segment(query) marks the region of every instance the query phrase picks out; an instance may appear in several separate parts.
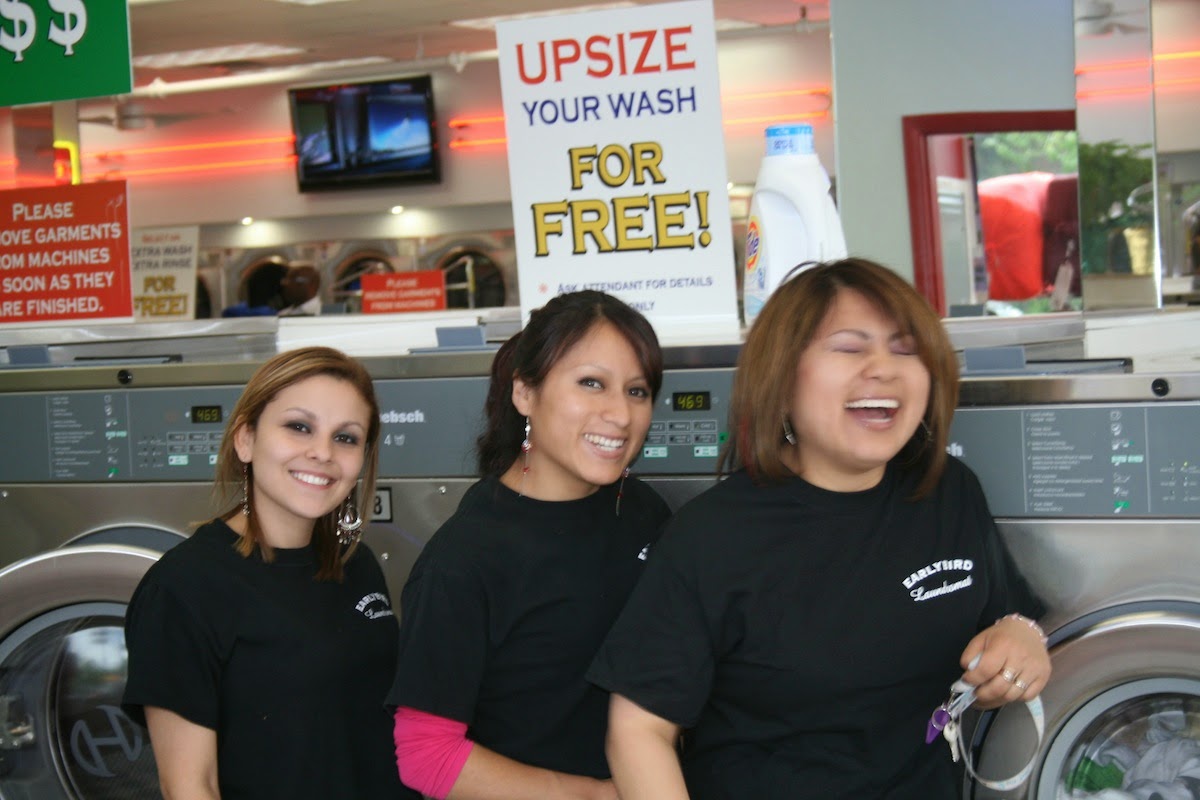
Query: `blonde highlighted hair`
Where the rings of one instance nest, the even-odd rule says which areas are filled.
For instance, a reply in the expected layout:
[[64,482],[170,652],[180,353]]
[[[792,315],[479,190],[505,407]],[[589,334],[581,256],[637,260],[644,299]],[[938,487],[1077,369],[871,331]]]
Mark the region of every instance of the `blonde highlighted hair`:
[[[307,347],[280,353],[261,365],[250,379],[230,414],[219,451],[215,490],[226,509],[221,516],[225,520],[241,512],[241,493],[244,479],[250,510],[246,534],[238,544],[239,553],[249,558],[257,549],[265,562],[273,560],[273,550],[264,540],[260,524],[255,511],[253,466],[240,461],[235,449],[235,434],[243,428],[255,428],[265,408],[283,390],[308,378],[324,375],[346,381],[356,390],[369,407],[370,415],[365,441],[364,464],[360,490],[356,493],[360,510],[365,516],[374,493],[377,470],[380,416],[371,376],[362,364],[336,349],[325,347]],[[355,550],[357,542],[344,549],[338,544],[336,524],[340,504],[332,511],[314,522],[313,540],[318,562],[317,579],[340,581],[343,574],[342,566]]]

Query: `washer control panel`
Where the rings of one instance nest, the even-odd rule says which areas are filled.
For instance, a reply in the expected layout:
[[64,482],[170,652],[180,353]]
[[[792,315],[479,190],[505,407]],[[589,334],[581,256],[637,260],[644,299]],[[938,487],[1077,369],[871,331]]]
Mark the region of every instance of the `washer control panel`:
[[[0,393],[0,437],[6,456],[0,459],[0,482],[208,481],[213,478],[225,428],[241,391],[240,385],[124,389]],[[385,478],[430,477],[469,477],[476,474],[474,445],[481,430],[488,378],[481,377],[380,379],[375,382],[381,422],[379,476]],[[636,470],[639,474],[715,474],[717,456],[723,439],[733,369],[675,370],[667,372]]]
[[948,451],[964,460],[979,476],[993,514],[999,517],[1153,516],[1158,517],[1200,517],[1200,401],[1164,403],[1084,404],[986,408],[961,408],[956,412]]

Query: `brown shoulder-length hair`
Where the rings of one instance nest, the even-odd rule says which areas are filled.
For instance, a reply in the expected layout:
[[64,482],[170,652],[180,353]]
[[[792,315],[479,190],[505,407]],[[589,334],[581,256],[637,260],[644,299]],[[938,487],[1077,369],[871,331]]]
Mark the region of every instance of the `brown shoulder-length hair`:
[[663,355],[653,327],[641,313],[616,297],[596,290],[584,290],[558,295],[531,313],[528,324],[501,347],[494,357],[485,407],[485,430],[476,441],[478,465],[481,475],[502,475],[516,461],[524,434],[524,418],[512,403],[514,377],[535,389],[541,386],[554,365],[599,323],[610,323],[632,347],[650,389],[652,400],[657,398],[662,383]]
[[920,476],[913,497],[919,499],[934,488],[944,469],[949,428],[958,398],[958,362],[940,318],[921,295],[898,274],[880,264],[863,258],[849,258],[838,261],[803,265],[773,293],[753,325],[740,352],[732,392],[729,416],[730,435],[718,463],[722,473],[744,466],[755,482],[779,482],[790,474],[781,457],[785,444],[781,416],[791,405],[796,370],[802,353],[811,342],[839,292],[853,289],[896,323],[902,332],[914,339],[917,355],[930,374],[930,395],[923,422],[892,462]]
[[[266,406],[283,390],[310,377],[327,375],[350,383],[368,405],[370,416],[365,442],[364,464],[360,490],[355,499],[364,517],[368,515],[370,502],[373,497],[377,471],[380,414],[371,377],[363,365],[336,349],[325,347],[306,347],[278,354],[259,367],[250,379],[230,414],[219,451],[215,490],[219,501],[226,509],[220,518],[228,519],[241,511],[241,495],[244,480],[250,511],[246,535],[238,542],[237,549],[246,558],[258,550],[265,562],[273,560],[273,550],[264,540],[254,501],[255,492],[253,467],[239,459],[234,446],[235,434],[244,427],[254,429]],[[342,566],[355,550],[357,543],[345,548],[338,544],[336,525],[339,504],[334,510],[314,522],[313,539],[318,562],[317,580],[341,581],[343,573]]]

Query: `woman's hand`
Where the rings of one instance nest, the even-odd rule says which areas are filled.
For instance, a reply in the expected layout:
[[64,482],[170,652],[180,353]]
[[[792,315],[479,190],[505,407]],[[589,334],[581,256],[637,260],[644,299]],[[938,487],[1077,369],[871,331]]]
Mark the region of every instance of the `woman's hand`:
[[1051,674],[1051,664],[1048,651],[1040,633],[1023,618],[1006,616],[975,636],[964,649],[960,661],[965,671],[962,680],[976,687],[976,706],[984,709],[997,707],[1013,701],[1027,701],[1037,696],[1047,684]]

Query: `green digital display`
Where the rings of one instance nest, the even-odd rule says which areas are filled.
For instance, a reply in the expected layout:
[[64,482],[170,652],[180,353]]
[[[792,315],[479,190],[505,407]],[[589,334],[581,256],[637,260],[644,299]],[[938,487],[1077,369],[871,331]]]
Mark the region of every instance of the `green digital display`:
[[204,406],[192,406],[190,415],[192,423],[197,424],[204,424],[221,423],[223,420],[223,411],[221,406],[217,405],[206,405]]
[[711,410],[711,393],[707,391],[692,391],[688,392],[672,392],[672,409],[677,412],[704,411]]

